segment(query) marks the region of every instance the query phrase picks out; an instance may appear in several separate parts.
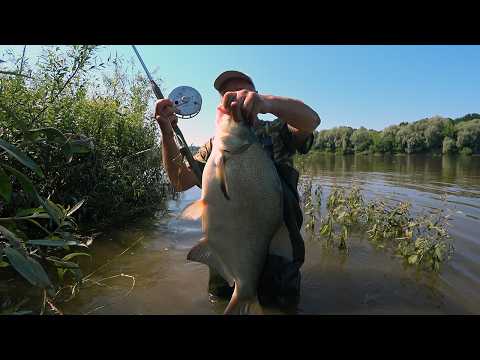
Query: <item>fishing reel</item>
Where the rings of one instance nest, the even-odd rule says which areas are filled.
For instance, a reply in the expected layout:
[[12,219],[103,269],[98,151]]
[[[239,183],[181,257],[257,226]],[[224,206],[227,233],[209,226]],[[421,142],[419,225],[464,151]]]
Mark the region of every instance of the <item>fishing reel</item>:
[[174,105],[176,115],[182,119],[187,119],[192,118],[200,112],[202,104],[202,99],[200,93],[195,89],[191,87],[187,86],[180,86],[176,88],[169,94],[168,99],[172,101]]

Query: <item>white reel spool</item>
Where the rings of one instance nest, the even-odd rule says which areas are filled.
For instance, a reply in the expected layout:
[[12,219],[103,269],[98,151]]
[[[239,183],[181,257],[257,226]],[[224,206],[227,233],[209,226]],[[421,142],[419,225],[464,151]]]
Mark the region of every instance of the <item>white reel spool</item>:
[[195,116],[200,112],[202,103],[202,99],[200,93],[192,87],[186,86],[179,86],[170,93],[168,97],[174,104],[176,113],[180,118],[185,119],[191,118]]

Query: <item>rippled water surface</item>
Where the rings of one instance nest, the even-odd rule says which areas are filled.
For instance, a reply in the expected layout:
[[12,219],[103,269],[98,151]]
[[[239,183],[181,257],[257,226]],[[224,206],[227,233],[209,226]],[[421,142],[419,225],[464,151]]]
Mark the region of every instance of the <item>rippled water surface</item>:
[[[359,184],[367,198],[381,196],[393,199],[410,201],[416,209],[431,209],[446,205],[441,199],[442,195],[447,194],[447,206],[454,212],[451,230],[456,250],[452,260],[443,267],[438,275],[419,273],[411,268],[405,268],[399,259],[382,250],[375,250],[361,234],[353,235],[349,242],[351,246],[348,254],[326,249],[317,241],[306,239],[306,260],[302,270],[303,277],[301,301],[295,313],[302,314],[480,314],[480,157],[386,156],[345,156],[317,155],[302,170],[303,177],[310,177],[326,191],[335,183],[340,185]],[[181,221],[175,218],[182,208],[200,196],[200,190],[196,188],[186,192],[177,200],[169,201],[167,213],[125,224],[100,238],[93,247],[94,261],[92,269],[112,260],[93,276],[102,284],[83,289],[78,296],[63,308],[67,313],[120,314],[221,314],[226,303],[211,304],[208,300],[207,289],[208,271],[205,265],[186,261],[186,254],[201,236],[199,222]],[[265,309],[266,314],[282,314],[278,309]],[[122,256],[111,258],[130,247]]]

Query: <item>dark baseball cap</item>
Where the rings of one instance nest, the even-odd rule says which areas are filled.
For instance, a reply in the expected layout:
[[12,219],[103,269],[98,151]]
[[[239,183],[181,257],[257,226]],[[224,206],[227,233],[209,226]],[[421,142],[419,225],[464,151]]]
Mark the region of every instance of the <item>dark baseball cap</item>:
[[255,86],[251,78],[247,75],[246,74],[239,71],[230,70],[222,73],[218,76],[214,82],[214,87],[217,91],[221,91],[222,87],[226,82],[227,81],[231,79],[243,79],[247,81],[253,85],[255,88]]

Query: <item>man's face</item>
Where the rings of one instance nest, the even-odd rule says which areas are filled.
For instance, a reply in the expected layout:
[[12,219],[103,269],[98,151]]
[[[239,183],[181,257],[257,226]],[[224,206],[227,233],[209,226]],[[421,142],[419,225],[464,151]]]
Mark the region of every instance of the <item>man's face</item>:
[[243,79],[234,79],[236,78],[228,80],[224,85],[220,93],[220,95],[223,99],[223,96],[226,92],[233,91],[247,90],[250,91],[256,91],[253,85],[249,82]]

